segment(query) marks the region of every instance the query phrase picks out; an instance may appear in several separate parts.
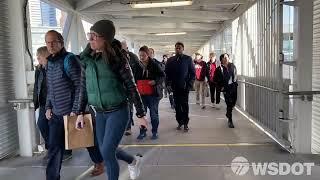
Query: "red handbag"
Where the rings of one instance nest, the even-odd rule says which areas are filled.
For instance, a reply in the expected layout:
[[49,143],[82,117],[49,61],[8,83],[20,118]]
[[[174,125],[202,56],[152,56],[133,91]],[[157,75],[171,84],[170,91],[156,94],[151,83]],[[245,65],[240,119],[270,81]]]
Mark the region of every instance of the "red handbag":
[[152,85],[149,84],[150,80],[137,80],[137,87],[140,94],[141,95],[152,95],[154,93],[154,89]]

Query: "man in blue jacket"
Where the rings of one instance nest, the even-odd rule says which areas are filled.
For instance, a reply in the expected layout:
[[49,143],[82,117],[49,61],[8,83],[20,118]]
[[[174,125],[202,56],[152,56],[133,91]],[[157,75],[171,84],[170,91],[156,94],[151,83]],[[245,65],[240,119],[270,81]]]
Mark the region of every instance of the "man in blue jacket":
[[189,107],[188,102],[189,92],[193,85],[195,78],[195,68],[191,57],[187,55],[183,54],[184,48],[184,44],[178,41],[175,45],[175,49],[176,55],[168,59],[165,69],[166,77],[166,83],[168,90],[173,92],[174,99],[175,103],[176,117],[178,124],[177,130],[181,130],[181,127],[184,126],[184,131],[188,133],[189,127],[188,128],[189,118]]
[[[74,54],[67,52],[64,46],[64,40],[61,34],[53,30],[51,30],[46,33],[45,38],[47,48],[50,54],[48,58],[47,73],[47,88],[46,111],[46,116],[49,122],[48,151],[48,162],[46,172],[46,180],[59,180],[62,160],[65,147],[64,144],[64,123],[63,116],[67,115],[76,116],[84,112],[85,107],[78,104],[80,103],[85,96],[86,91],[82,87],[85,83],[85,79],[80,62],[79,61]],[[91,148],[88,148],[89,154],[91,158],[96,164],[92,175],[98,175],[103,173],[103,160],[96,146]]]

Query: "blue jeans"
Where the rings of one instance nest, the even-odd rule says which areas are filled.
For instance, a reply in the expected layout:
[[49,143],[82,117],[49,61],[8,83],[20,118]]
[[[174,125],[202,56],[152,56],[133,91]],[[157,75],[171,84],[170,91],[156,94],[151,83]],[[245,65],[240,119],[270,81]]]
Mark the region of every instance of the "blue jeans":
[[159,105],[159,98],[155,96],[143,96],[141,97],[145,108],[146,113],[147,111],[147,107],[150,111],[150,115],[152,127],[152,133],[154,134],[158,133],[159,119],[159,111],[158,113]]
[[45,108],[44,106],[40,106],[39,111],[39,115],[37,123],[37,125],[41,135],[43,138],[45,142],[45,148],[48,149],[48,143],[49,131],[49,127],[48,123],[49,123],[47,119],[45,114],[46,112]]
[[97,112],[96,117],[96,133],[101,154],[104,160],[107,175],[109,180],[118,180],[119,176],[119,168],[118,159],[122,160],[130,164],[133,162],[134,158],[133,156],[128,154],[122,150],[118,148],[118,146],[126,129],[127,125],[129,121],[129,111],[128,106],[125,106],[116,111],[110,112]]

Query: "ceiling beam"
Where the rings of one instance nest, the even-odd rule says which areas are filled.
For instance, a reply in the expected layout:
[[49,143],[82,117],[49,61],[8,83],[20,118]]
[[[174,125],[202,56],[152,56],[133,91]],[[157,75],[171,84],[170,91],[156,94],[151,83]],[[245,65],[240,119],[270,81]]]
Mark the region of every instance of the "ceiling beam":
[[143,23],[136,22],[135,20],[128,22],[127,23],[115,20],[114,19],[114,23],[116,27],[120,30],[126,30],[134,29],[132,30],[139,29],[158,29],[162,31],[161,29],[183,29],[186,31],[210,31],[219,29],[222,26],[219,24],[211,24],[205,23],[207,24],[201,23],[160,23],[156,22],[151,24],[147,26],[148,23],[147,22]]
[[[154,41],[167,41],[184,40],[201,41],[205,41],[209,39],[208,37],[200,37],[194,35],[190,35],[186,34],[188,35],[171,36],[165,36],[147,35],[126,35],[132,39],[137,40]],[[126,34],[121,34],[124,35]]]
[[251,0],[193,0],[193,5],[204,5],[202,6],[209,4],[213,4],[217,6],[227,5],[231,5],[244,4],[248,2],[249,1],[253,1]]
[[[208,24],[208,26],[212,26],[216,25],[221,24],[222,21],[220,20],[205,20],[190,18],[181,18],[175,17],[177,18],[167,17],[154,17],[142,16],[138,17],[124,16],[120,18],[106,15],[106,19],[109,19],[117,22],[120,24],[124,24],[129,22],[129,23],[133,21],[138,24],[159,23],[163,24],[166,23],[178,23],[182,22],[191,23],[199,23]],[[94,16],[94,14],[86,13],[81,13],[88,16]]]
[[[101,11],[83,11],[83,13],[102,14],[114,16],[131,16],[131,17],[136,16],[140,16],[159,17],[180,18],[196,19],[201,20],[217,20],[221,21],[231,19],[235,16],[232,12],[216,12],[210,11],[192,10],[174,9],[170,9],[162,10],[158,8],[154,9],[139,10],[121,11],[112,11],[106,12],[105,10]],[[161,11],[163,11],[163,14],[161,14]]]
[[76,6],[76,10],[79,11],[86,9],[102,2],[109,2],[112,0],[79,0],[78,2],[77,0]]
[[153,34],[160,33],[177,32],[187,32],[188,34],[192,34],[207,35],[211,35],[215,32],[214,30],[208,31],[204,31],[197,29],[188,29],[188,30],[181,28],[145,28],[141,27],[139,28],[119,28],[119,31],[124,34],[134,34],[138,35]]
[[[126,11],[135,10],[128,4],[121,4],[118,2],[112,2],[109,0],[109,2],[101,3],[94,5],[85,9],[89,12],[92,11],[101,12],[120,11]],[[205,8],[209,6],[211,7],[215,6],[232,5],[244,4],[251,0],[194,0],[193,5],[189,6],[185,6],[188,8],[189,7],[197,7],[202,6]],[[154,10],[159,9],[168,9],[170,8],[151,8]],[[177,7],[172,7],[171,9],[177,9]],[[83,0],[81,1],[85,1],[87,0]],[[96,0],[94,1],[99,1],[97,0]],[[101,1],[103,0],[99,0]]]
[[70,11],[74,12],[74,7],[68,2],[64,0],[41,0],[41,1],[56,7],[57,8],[67,12]]

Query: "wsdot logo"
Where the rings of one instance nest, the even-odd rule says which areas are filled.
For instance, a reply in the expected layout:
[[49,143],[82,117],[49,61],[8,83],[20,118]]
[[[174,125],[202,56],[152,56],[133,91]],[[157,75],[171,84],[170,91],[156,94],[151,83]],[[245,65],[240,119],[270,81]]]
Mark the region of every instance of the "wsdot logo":
[[291,174],[296,176],[305,175],[310,176],[312,172],[312,167],[316,165],[313,163],[304,163],[296,162],[292,164],[286,163],[278,163],[272,162],[266,163],[257,162],[259,163],[249,163],[247,159],[243,157],[237,157],[232,161],[231,166],[231,168],[234,173],[241,176],[245,175],[249,171],[250,167],[252,167],[253,173],[255,176],[261,175],[259,176],[269,175],[274,176],[278,175],[283,176]]
[[237,157],[234,159],[233,160],[231,164],[231,168],[234,173],[241,176],[245,175],[249,170],[250,165],[247,159],[243,157]]

